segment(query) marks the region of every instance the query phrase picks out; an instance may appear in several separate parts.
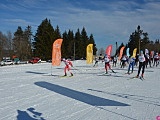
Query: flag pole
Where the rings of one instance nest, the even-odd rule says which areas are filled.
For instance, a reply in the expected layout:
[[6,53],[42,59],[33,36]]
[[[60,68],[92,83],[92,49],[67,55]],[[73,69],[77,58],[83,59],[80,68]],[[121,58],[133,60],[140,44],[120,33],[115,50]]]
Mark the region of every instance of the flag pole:
[[51,65],[51,77],[52,75],[52,63]]

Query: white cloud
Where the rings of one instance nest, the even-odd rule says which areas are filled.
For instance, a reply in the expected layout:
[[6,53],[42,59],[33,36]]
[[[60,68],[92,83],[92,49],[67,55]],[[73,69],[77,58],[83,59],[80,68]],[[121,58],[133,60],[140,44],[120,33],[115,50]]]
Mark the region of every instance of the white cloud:
[[18,25],[18,26],[21,25],[26,26],[32,24],[32,23],[22,19],[5,19],[4,21],[8,23]]
[[134,32],[139,24],[145,32],[149,33],[149,37],[158,36],[159,32],[160,24],[159,25],[160,17],[160,2],[152,0],[148,0],[143,2],[127,1],[105,1],[101,0],[99,1],[95,0],[87,1],[84,5],[84,1],[67,1],[63,0],[59,1],[39,0],[38,1],[26,0],[22,0],[24,1],[19,0],[13,4],[4,5],[6,4],[0,4],[1,9],[7,9],[15,13],[15,15],[10,15],[11,17],[3,18],[10,24],[26,26],[29,25],[37,26],[46,18],[50,19],[52,23],[53,27],[59,26],[62,31],[70,29],[75,32],[79,28],[85,27],[88,34],[93,33],[95,40],[96,44],[102,47],[101,43],[108,44],[115,43],[115,41],[124,42],[128,42],[129,36],[132,32]]

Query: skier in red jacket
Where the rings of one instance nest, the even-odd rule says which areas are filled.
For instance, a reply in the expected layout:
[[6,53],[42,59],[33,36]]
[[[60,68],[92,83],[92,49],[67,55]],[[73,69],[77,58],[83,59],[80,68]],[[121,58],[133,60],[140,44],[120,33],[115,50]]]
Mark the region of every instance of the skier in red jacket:
[[72,71],[71,73],[70,70],[72,66],[73,68],[73,65],[71,61],[64,58],[63,59],[62,61],[66,64],[64,65],[66,65],[64,69],[64,71],[65,75],[63,76],[67,76],[67,71],[70,72],[70,73],[72,77],[73,75]]

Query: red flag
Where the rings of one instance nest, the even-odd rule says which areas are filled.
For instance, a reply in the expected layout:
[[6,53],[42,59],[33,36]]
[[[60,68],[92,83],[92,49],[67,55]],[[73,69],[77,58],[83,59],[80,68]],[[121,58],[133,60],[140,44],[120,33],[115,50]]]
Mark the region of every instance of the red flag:
[[52,54],[52,65],[55,66],[59,66],[61,62],[61,46],[63,39],[58,39],[53,43]]
[[109,45],[106,49],[106,53],[110,58],[112,50],[112,45]]
[[120,50],[119,61],[122,57],[124,48],[126,47],[124,46],[123,47],[122,46]]

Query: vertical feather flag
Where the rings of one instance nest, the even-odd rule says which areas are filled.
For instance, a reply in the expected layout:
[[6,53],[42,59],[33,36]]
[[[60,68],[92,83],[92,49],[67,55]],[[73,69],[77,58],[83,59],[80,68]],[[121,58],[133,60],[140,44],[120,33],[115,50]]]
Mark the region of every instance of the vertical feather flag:
[[137,49],[136,47],[133,51],[133,55],[131,55],[135,58],[136,57]]
[[109,45],[106,49],[106,54],[110,57],[111,57],[112,49],[112,45]]
[[125,46],[123,46],[122,48],[121,46],[119,57],[118,59],[120,60],[122,57]]
[[126,53],[126,54],[129,58],[130,55],[129,52],[130,48],[127,48]]
[[59,66],[61,62],[61,46],[63,39],[58,39],[53,43],[52,54],[52,65],[55,66]]
[[90,64],[93,63],[93,44],[89,44],[87,47],[86,52],[87,56],[86,54],[87,58],[86,56],[87,60],[86,62],[88,63],[86,64]]

